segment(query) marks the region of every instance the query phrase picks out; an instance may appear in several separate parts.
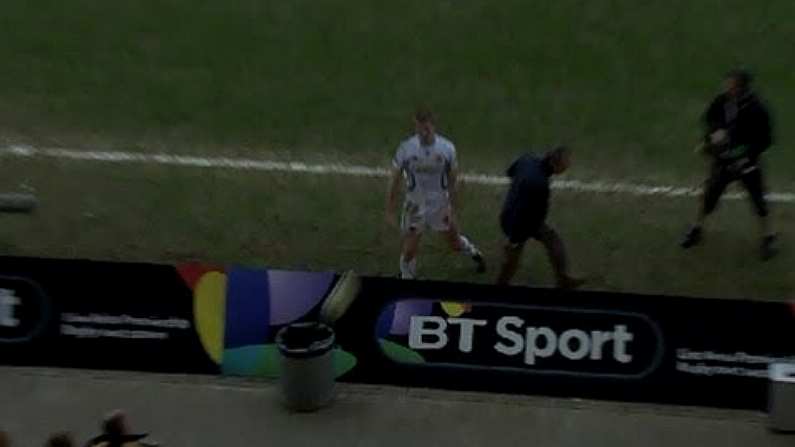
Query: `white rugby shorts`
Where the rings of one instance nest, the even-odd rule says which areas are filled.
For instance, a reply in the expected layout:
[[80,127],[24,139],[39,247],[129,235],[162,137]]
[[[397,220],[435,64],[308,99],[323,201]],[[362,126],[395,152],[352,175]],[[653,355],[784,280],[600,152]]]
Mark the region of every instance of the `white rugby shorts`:
[[401,228],[404,234],[413,233],[420,234],[428,229],[439,232],[445,232],[450,230],[452,225],[452,211],[449,199],[428,200],[422,202],[407,200],[404,204],[401,220]]

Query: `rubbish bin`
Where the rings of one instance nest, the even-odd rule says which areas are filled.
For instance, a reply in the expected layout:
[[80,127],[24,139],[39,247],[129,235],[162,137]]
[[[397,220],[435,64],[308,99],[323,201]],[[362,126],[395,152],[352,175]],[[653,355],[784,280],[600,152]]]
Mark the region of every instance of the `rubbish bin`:
[[334,366],[334,355],[335,335],[331,327],[319,322],[294,323],[277,332],[276,341],[280,354],[282,365],[281,388],[284,404],[293,411],[313,411],[329,404],[334,396],[335,375]]
[[770,428],[778,432],[795,433],[795,363],[774,363],[769,366],[769,412]]

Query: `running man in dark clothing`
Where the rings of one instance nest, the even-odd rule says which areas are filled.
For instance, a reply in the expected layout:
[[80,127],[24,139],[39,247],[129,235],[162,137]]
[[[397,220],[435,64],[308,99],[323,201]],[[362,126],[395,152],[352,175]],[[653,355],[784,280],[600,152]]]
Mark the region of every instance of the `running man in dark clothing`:
[[760,221],[762,233],[761,256],[764,261],[775,255],[774,244],[777,237],[770,227],[768,206],[765,196],[765,185],[760,161],[761,155],[773,144],[772,126],[769,112],[763,103],[754,93],[751,88],[751,75],[743,70],[734,70],[727,75],[725,91],[717,96],[707,108],[704,118],[707,133],[703,144],[698,149],[711,158],[710,175],[705,184],[703,197],[696,224],[689,230],[681,244],[683,248],[689,248],[699,244],[703,236],[703,226],[707,216],[715,210],[722,195],[730,184],[739,180],[748,192]]
[[561,288],[577,288],[585,282],[581,279],[574,278],[569,275],[565,248],[562,241],[554,229],[546,223],[550,199],[550,176],[564,173],[571,164],[570,152],[568,148],[560,146],[548,152],[541,158],[527,154],[520,157],[506,171],[512,182],[506,197],[500,217],[500,224],[507,239],[504,249],[504,260],[497,280],[498,284],[509,284],[518,267],[523,248],[527,240],[531,238],[536,239],[544,245],[556,276],[557,286]]

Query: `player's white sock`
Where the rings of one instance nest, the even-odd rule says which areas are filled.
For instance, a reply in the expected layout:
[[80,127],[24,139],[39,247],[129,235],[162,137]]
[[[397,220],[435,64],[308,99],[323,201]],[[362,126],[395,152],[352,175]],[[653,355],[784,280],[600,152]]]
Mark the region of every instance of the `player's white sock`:
[[416,279],[416,266],[417,262],[416,257],[407,262],[402,254],[400,258],[400,263],[401,279]]
[[461,248],[461,252],[469,257],[473,257],[480,254],[479,250],[477,248],[466,236],[460,234],[459,239],[459,243]]

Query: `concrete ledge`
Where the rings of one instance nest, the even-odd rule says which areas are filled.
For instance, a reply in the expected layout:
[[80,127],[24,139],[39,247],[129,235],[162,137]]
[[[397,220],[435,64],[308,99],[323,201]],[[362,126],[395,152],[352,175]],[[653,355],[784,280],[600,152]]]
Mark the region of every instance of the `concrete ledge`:
[[106,410],[118,407],[128,409],[135,429],[149,432],[165,446],[315,445],[331,439],[340,445],[363,446],[447,445],[466,446],[531,444],[535,446],[589,445],[632,446],[782,446],[791,444],[791,437],[776,436],[767,431],[765,414],[756,412],[604,402],[341,384],[336,405],[312,414],[289,414],[278,405],[276,383],[247,379],[119,372],[2,367],[0,373],[0,427],[10,432],[18,446],[41,445],[49,432],[70,429],[83,441],[96,433],[98,420]]

